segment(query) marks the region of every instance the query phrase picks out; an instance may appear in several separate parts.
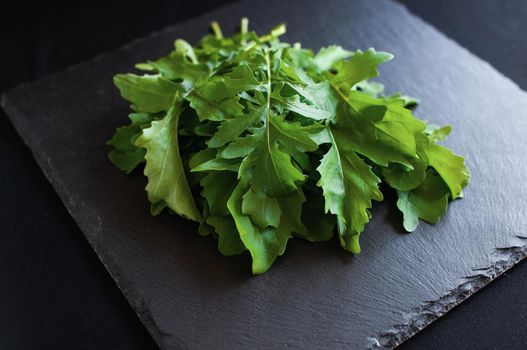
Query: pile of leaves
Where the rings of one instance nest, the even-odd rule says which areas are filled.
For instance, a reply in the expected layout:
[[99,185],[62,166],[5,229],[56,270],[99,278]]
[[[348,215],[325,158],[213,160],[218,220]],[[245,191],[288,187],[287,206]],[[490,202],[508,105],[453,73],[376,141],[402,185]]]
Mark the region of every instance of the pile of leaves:
[[405,230],[414,231],[420,219],[436,224],[447,209],[449,199],[458,199],[470,179],[463,158],[437,143],[445,138],[452,129],[448,126],[440,128],[417,119],[410,111],[417,101],[402,95],[383,96],[383,85],[367,80],[378,76],[377,65],[392,59],[392,54],[371,50],[351,52],[337,45],[323,48],[316,53],[278,40],[285,31],[284,25],[277,26],[268,34],[260,36],[248,29],[248,20],[242,19],[240,33],[224,38],[217,23],[212,23],[212,33],[193,46],[183,40],[177,40],[173,51],[165,57],[135,66],[146,74],[119,74],[113,79],[123,98],[131,103],[130,125],[119,128],[108,144],[113,146],[108,158],[127,174],[142,163],[149,182],[146,187],[152,214],[158,214],[165,209],[199,223],[199,234],[217,236],[219,251],[225,255],[239,254],[248,249],[252,257],[253,274],[264,273],[283,252],[290,237],[300,237],[314,242],[328,240],[336,233],[343,248],[354,253],[360,253],[359,237],[370,217],[371,202],[384,200],[379,185],[383,182],[397,192],[397,206],[403,214]]

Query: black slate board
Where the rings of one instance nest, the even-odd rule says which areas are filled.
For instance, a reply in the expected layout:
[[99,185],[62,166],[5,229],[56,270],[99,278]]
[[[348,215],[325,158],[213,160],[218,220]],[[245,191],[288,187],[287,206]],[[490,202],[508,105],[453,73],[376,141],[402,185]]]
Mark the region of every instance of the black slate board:
[[[4,96],[2,102],[11,119],[75,220],[159,345],[164,348],[328,348],[358,348],[397,345],[526,256],[526,189],[524,179],[527,142],[522,136],[527,127],[527,95],[489,66],[400,7],[387,1],[326,1],[322,3],[296,1],[284,3],[272,0],[236,4],[137,41],[51,77],[15,89]],[[204,32],[210,19],[218,19],[230,31],[243,15],[251,17],[251,25],[262,32],[279,21],[287,21],[289,31],[285,38],[313,48],[336,43],[352,48],[374,47],[395,53],[397,59],[381,69],[388,90],[402,90],[423,100],[417,114],[440,124],[454,123],[454,134],[446,144],[467,158],[473,177],[463,200],[453,203],[447,215],[438,226],[421,225],[413,235],[402,234],[393,199],[374,207],[373,218],[362,238],[364,253],[354,257],[340,249],[335,241],[315,245],[295,240],[269,272],[259,277],[250,277],[248,256],[225,258],[218,254],[213,239],[198,237],[195,225],[169,215],[150,218],[143,188],[146,182],[139,174],[128,178],[107,162],[105,141],[124,120],[128,109],[112,86],[111,77],[116,72],[129,71],[134,63],[166,53],[177,36],[195,42]]]

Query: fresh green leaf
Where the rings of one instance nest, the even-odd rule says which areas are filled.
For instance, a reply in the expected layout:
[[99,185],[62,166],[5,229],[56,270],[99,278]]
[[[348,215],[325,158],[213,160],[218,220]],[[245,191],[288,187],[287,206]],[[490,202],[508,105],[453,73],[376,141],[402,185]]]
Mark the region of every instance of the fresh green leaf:
[[242,204],[242,213],[251,217],[252,222],[264,230],[268,226],[279,227],[281,214],[281,211],[278,199],[275,197],[270,197],[265,193],[251,189],[249,189],[243,197]]
[[441,178],[429,170],[426,174],[426,177],[420,186],[410,191],[398,191],[398,197],[397,206],[403,214],[404,218],[403,224],[405,229],[409,232],[414,231],[418,225],[418,219],[422,219],[430,223],[434,224],[438,223],[440,219],[446,211],[448,206],[448,202],[449,190]]
[[211,171],[201,180],[200,184],[203,188],[202,192],[202,196],[206,199],[210,215],[215,216],[228,216],[229,212],[227,206],[227,202],[237,184],[237,178],[235,173],[223,171]]
[[332,68],[335,63],[340,62],[345,59],[349,58],[354,54],[350,51],[343,49],[341,46],[334,45],[326,47],[320,49],[314,58],[314,62],[318,67],[322,71],[326,71]]
[[305,103],[300,101],[300,95],[295,95],[291,97],[285,97],[280,94],[281,86],[279,85],[273,92],[271,96],[272,100],[277,102],[279,106],[288,110],[299,114],[307,118],[318,120],[323,120],[329,118],[331,115],[331,113],[325,110],[317,108],[315,105],[309,105]]
[[447,126],[435,128],[432,130],[429,129],[424,132],[429,131],[429,137],[432,142],[437,142],[442,141],[451,133],[452,129],[451,125],[447,125]]
[[122,97],[133,104],[139,112],[144,112],[153,113],[167,111],[174,105],[177,95],[181,90],[181,86],[157,75],[151,75],[139,76],[132,74],[119,74],[114,77],[114,84],[119,88]]
[[325,200],[325,211],[336,215],[341,244],[345,249],[357,253],[361,251],[358,242],[358,236],[363,230],[365,225],[370,219],[369,209],[373,200],[381,201],[383,197],[378,188],[379,178],[372,172],[370,167],[352,151],[352,146],[347,138],[340,134],[332,134],[332,146],[322,159],[320,165],[317,169],[321,176],[317,184],[323,189]]
[[280,149],[277,142],[268,143],[264,141],[265,145],[254,165],[254,171],[252,187],[257,191],[261,191],[273,196],[282,196],[297,190],[305,178],[300,169],[293,164],[289,154]]
[[282,228],[278,229],[273,227],[268,227],[262,230],[252,222],[251,218],[243,213],[242,205],[243,195],[250,189],[247,184],[240,182],[234,191],[228,202],[228,208],[235,222],[240,238],[251,254],[253,260],[252,265],[252,272],[255,274],[260,274],[266,271],[272,264],[276,258],[284,253],[287,242],[291,236],[291,232]]
[[444,147],[436,144],[430,144],[426,150],[430,165],[439,173],[450,189],[451,195],[453,199],[460,198],[463,196],[463,188],[469,183],[470,173],[464,162],[463,158]]
[[200,221],[202,215],[197,208],[188,184],[183,164],[179,153],[178,136],[178,124],[181,111],[181,102],[177,102],[169,111],[163,119],[152,122],[150,127],[143,130],[142,134],[136,139],[136,145],[146,149],[146,164],[144,172],[148,178],[147,191],[149,200],[152,204],[152,214],[158,214],[166,206],[179,215],[195,221]]
[[306,100],[311,102],[318,110],[327,112],[327,115],[323,115],[322,119],[333,117],[335,116],[338,102],[337,98],[334,95],[331,87],[328,81],[325,81],[311,85],[309,85],[304,87],[296,85],[289,84],[288,86],[295,90],[298,94]]
[[239,162],[235,159],[231,159],[215,158],[204,162],[197,166],[191,169],[191,172],[217,171],[222,171],[226,170],[236,172],[238,172],[239,166]]
[[209,216],[207,219],[207,223],[214,227],[215,232],[218,236],[218,248],[221,254],[226,256],[237,255],[241,253],[246,250],[246,248],[241,240],[237,230],[236,225],[232,217],[228,216],[216,217],[218,216]]
[[180,80],[182,81],[182,85],[186,91],[190,90],[193,86],[195,82],[202,78],[208,77],[211,72],[209,67],[205,64],[193,63],[188,57],[185,52],[179,52],[177,50],[170,55],[148,63],[151,67],[161,74],[162,77],[173,81]]
[[252,258],[252,273],[264,273],[284,251],[290,238],[297,237],[313,242],[331,239],[336,231],[342,246],[353,253],[360,253],[359,238],[370,218],[372,203],[384,199],[380,190],[381,181],[398,192],[397,206],[402,211],[404,227],[409,231],[416,229],[419,218],[435,224],[446,211],[449,200],[461,197],[470,175],[463,158],[437,143],[444,140],[451,130],[450,126],[441,127],[418,120],[411,111],[419,101],[403,94],[384,95],[384,85],[368,80],[377,77],[379,65],[391,59],[393,55],[373,49],[350,51],[336,45],[321,48],[316,55],[298,43],[291,45],[278,38],[285,32],[285,25],[279,25],[263,36],[249,30],[248,20],[243,18],[240,32],[228,37],[216,22],[212,22],[212,32],[193,45],[181,39],[176,40],[174,50],[163,57],[135,65],[145,75],[117,74],[114,81],[123,98],[131,103],[131,124],[118,128],[109,143],[109,160],[127,173],[146,161],[144,172],[148,179],[146,189],[154,216],[168,206],[169,211],[198,222],[197,233],[218,238],[218,250],[225,255],[236,255],[248,250]]
[[429,163],[426,148],[428,147],[429,141],[427,137],[421,134],[417,134],[416,140],[417,144],[417,157],[409,159],[412,168],[396,163],[391,163],[386,167],[382,167],[382,173],[387,183],[394,189],[402,191],[409,191],[419,186],[424,181]]
[[149,126],[153,116],[145,113],[134,113],[129,116],[131,123],[130,125],[118,128],[115,134],[107,143],[109,145],[113,147],[108,156],[111,162],[124,172],[129,173],[137,167],[137,166],[145,161],[145,157],[146,151],[142,148],[137,147],[135,144],[136,139],[139,137],[143,129]]
[[361,92],[371,97],[376,98],[380,97],[380,96],[384,91],[384,85],[380,83],[376,82],[372,82],[365,80],[356,84],[352,87],[353,90]]
[[364,52],[357,50],[353,55],[350,60],[340,60],[335,66],[338,73],[330,78],[331,83],[342,91],[349,91],[351,87],[360,82],[378,76],[379,74],[377,69],[378,65],[392,59],[394,55],[384,52],[378,52],[371,48]]
[[336,224],[336,217],[329,213],[325,213],[325,205],[324,198],[321,193],[315,193],[313,190],[306,193],[307,198],[302,208],[301,220],[305,225],[306,229],[305,233],[297,233],[297,236],[301,237],[312,242],[325,241],[330,239],[333,237]]
[[248,106],[249,112],[234,118],[224,121],[219,127],[217,131],[208,142],[208,146],[214,148],[221,147],[230,142],[233,141],[241,134],[256,123],[263,121],[265,118],[266,110],[265,106],[257,106],[259,107]]

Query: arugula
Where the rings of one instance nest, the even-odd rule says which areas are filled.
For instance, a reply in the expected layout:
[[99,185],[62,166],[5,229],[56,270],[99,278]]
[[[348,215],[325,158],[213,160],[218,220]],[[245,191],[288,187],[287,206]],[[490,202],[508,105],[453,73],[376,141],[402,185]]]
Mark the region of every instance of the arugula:
[[136,65],[144,74],[118,74],[113,79],[123,98],[131,103],[130,124],[119,128],[108,143],[112,148],[108,158],[120,169],[129,173],[143,163],[148,182],[146,188],[153,215],[159,214],[165,208],[181,216],[199,223],[199,233],[218,237],[218,248],[223,255],[233,255],[248,251],[252,257],[252,270],[255,275],[267,271],[277,257],[283,254],[289,238],[298,237],[314,242],[331,239],[336,233],[343,248],[354,253],[360,253],[359,237],[371,217],[370,210],[374,201],[382,201],[381,182],[397,192],[397,206],[403,215],[403,226],[408,231],[416,230],[419,219],[436,224],[447,210],[448,202],[461,197],[470,175],[462,157],[438,144],[451,132],[451,126],[440,128],[417,119],[411,111],[419,101],[404,95],[384,95],[384,85],[368,80],[378,76],[378,66],[392,59],[393,55],[372,49],[349,51],[335,45],[320,49],[317,53],[280,41],[278,37],[285,33],[285,25],[279,25],[263,36],[248,30],[248,19],[242,19],[240,32],[225,38],[218,24],[212,23],[213,33],[204,37],[194,46],[181,39],[176,40],[174,50],[164,57]]

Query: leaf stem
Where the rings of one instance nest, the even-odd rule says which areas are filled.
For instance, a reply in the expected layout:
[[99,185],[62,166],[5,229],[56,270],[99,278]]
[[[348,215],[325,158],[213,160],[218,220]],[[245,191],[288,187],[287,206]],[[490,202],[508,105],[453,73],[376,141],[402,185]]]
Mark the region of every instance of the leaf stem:
[[260,42],[262,43],[270,41],[286,33],[286,28],[285,24],[280,24],[278,25],[272,29],[270,33],[262,36],[261,38],[260,36]]
[[218,39],[222,39],[223,37],[223,35],[220,27],[217,21],[212,21],[211,23],[211,27],[214,34],[217,40]]
[[338,170],[343,182],[344,182],[344,174],[342,166],[342,162],[340,152],[337,144],[332,131],[330,127],[328,127],[328,132],[331,138],[332,143],[332,147],[334,147],[337,155],[339,165]]
[[247,41],[246,40],[246,35],[248,31],[248,18],[245,17],[241,19],[241,43],[242,45],[246,45]]
[[271,97],[271,70],[269,50],[267,47],[265,49],[264,47],[266,65],[267,73],[267,84],[266,82],[267,90],[267,98],[266,102],[267,106],[266,119],[266,131],[267,145],[269,149],[269,153],[270,151],[270,115],[271,109],[270,111]]

